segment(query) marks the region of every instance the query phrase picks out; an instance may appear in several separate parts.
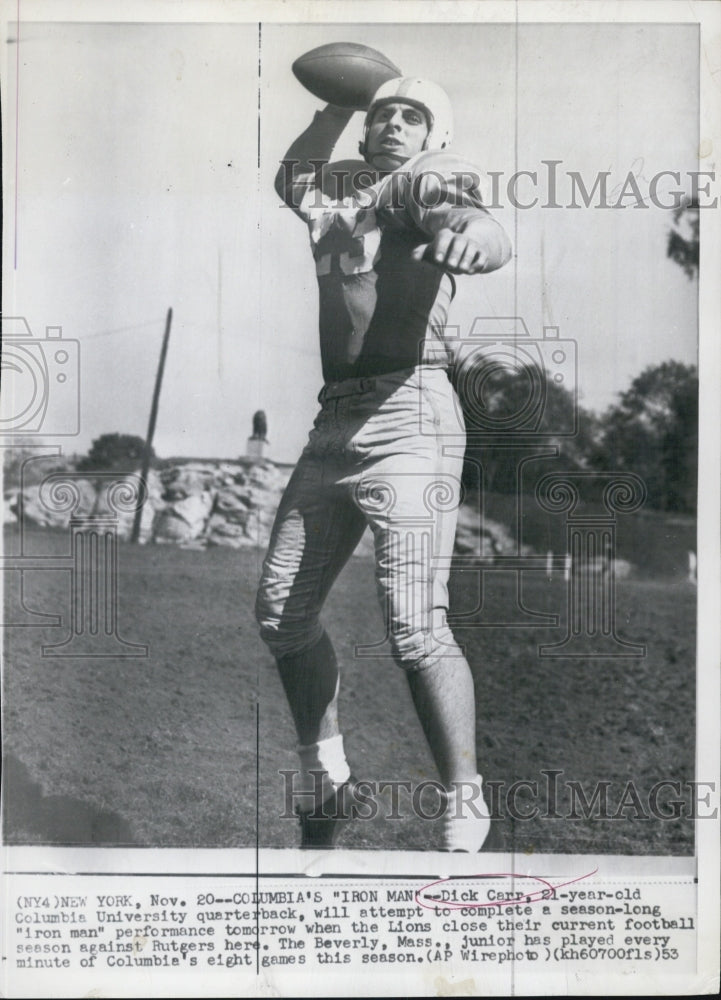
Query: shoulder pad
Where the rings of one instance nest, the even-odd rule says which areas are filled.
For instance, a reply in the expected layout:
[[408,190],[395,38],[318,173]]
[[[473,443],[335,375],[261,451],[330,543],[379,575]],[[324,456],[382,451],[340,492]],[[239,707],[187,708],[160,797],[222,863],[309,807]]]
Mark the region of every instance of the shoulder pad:
[[477,175],[482,178],[486,176],[480,168],[464,158],[453,153],[442,150],[438,151],[423,151],[405,162],[403,169],[410,170],[412,177],[427,171],[434,171],[444,176],[454,175],[460,172]]
[[491,186],[489,177],[471,162],[453,153],[444,151],[423,151],[407,161],[402,168],[411,181],[423,177],[432,186],[434,180],[442,180],[457,185],[473,199],[478,198],[484,203],[489,203],[491,196]]

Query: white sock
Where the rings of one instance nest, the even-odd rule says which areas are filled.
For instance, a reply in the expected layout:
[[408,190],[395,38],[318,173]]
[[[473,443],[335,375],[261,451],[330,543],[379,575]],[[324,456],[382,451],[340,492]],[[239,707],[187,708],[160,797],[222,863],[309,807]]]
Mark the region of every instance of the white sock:
[[482,777],[478,775],[471,781],[454,782],[452,790],[446,792],[446,810],[442,819],[443,849],[449,851],[459,851],[475,853],[480,850],[490,831],[491,818],[482,791]]
[[338,787],[347,781],[350,776],[350,771],[344,752],[342,734],[308,745],[299,745],[300,771],[294,786],[295,790],[300,792],[301,796],[296,795],[294,800],[301,811],[312,811],[314,807],[326,801]]

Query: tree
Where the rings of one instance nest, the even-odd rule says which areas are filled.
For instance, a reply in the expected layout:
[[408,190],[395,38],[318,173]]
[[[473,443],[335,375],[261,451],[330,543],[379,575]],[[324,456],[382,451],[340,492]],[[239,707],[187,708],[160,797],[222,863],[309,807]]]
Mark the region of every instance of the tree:
[[71,456],[57,454],[42,454],[43,449],[52,451],[39,440],[31,446],[21,444],[3,449],[3,482],[6,490],[13,489],[21,486],[25,487],[39,483],[50,473],[65,471],[73,466],[73,460]]
[[632,471],[644,480],[648,493],[648,505],[661,509],[694,512],[696,504],[696,478],[698,406],[698,379],[695,367],[675,361],[667,361],[646,369],[633,380],[629,389],[621,395],[618,404],[610,408],[601,419],[601,433],[599,443],[592,456],[593,466],[606,471]]
[[[522,365],[516,368],[504,367],[491,359],[486,367],[478,366],[457,385],[463,406],[469,440],[463,480],[470,487],[480,487],[478,468],[482,470],[483,488],[489,492],[512,493],[517,489],[516,470],[519,457],[535,453],[538,457],[527,464],[522,488],[526,491],[534,487],[528,476],[535,481],[548,472],[570,471],[585,468],[594,445],[596,430],[594,417],[580,407],[574,394],[552,380],[551,375],[539,366]],[[558,447],[559,456],[548,456],[549,446]]]
[[[133,435],[113,433],[102,435],[93,441],[88,454],[78,462],[77,468],[81,471],[106,470],[114,470],[128,472],[134,471],[142,461],[145,445],[144,440],[140,437]],[[151,448],[151,459],[155,457]]]

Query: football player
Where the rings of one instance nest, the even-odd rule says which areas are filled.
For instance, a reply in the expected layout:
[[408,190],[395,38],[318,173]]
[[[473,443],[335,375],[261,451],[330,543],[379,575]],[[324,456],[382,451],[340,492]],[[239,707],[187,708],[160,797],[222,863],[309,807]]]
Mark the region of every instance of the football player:
[[447,580],[455,533],[462,461],[463,417],[447,373],[451,358],[442,338],[455,288],[453,275],[481,275],[502,267],[512,255],[507,235],[483,204],[481,171],[449,152],[453,127],[450,102],[442,88],[427,80],[399,77],[381,85],[367,110],[360,150],[365,162],[347,170],[330,164],[333,148],[354,112],[328,104],[290,147],[276,178],[276,190],[308,226],[319,291],[320,348],[324,381],[319,412],[277,512],[258,592],[257,614],[262,636],[275,656],[299,738],[300,771],[296,787],[302,847],[333,847],[342,818],[348,817],[355,792],[338,722],[339,671],[333,646],[319,616],[329,589],[369,524],[374,537],[376,581],[394,659],[406,673],[415,707],[437,766],[446,797],[442,839],[445,850],[478,851],[491,826],[476,762],[474,688],[471,671],[447,624]]

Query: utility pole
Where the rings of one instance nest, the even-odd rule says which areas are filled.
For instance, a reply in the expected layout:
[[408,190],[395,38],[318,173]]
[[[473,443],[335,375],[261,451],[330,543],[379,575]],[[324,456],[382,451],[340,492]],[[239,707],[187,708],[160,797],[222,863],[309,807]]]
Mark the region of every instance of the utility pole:
[[[165,329],[156,376],[153,396],[146,439],[141,472],[141,489],[144,495],[147,496],[147,481],[152,451],[152,444],[155,428],[160,394],[172,319],[172,307],[167,312]],[[142,501],[136,510],[131,537],[131,542],[136,543],[139,539],[143,507]]]

